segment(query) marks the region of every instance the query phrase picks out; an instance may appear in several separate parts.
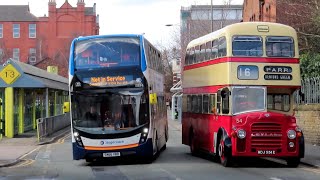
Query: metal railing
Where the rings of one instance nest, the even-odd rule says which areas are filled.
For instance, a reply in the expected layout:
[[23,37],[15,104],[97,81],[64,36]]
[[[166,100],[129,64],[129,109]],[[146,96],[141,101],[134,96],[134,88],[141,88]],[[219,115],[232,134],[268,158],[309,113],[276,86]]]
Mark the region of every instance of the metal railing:
[[61,115],[44,118],[41,118],[37,119],[37,127],[38,141],[41,142],[47,137],[58,131],[63,129],[71,124],[70,117],[70,113],[66,113]]
[[[320,102],[320,76],[318,77],[316,77],[306,78],[301,81],[301,90],[302,94],[296,92],[296,103],[299,104],[319,104]],[[302,96],[304,96],[304,101],[301,100],[303,100]]]

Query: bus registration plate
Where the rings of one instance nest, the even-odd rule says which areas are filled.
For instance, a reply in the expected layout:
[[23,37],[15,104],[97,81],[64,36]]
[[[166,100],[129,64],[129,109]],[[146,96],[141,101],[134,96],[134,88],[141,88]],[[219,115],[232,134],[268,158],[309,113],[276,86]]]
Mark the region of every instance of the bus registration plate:
[[103,157],[116,157],[120,156],[120,152],[110,152],[106,153],[103,153]]
[[274,150],[259,150],[256,152],[260,155],[275,155],[276,153],[276,151]]

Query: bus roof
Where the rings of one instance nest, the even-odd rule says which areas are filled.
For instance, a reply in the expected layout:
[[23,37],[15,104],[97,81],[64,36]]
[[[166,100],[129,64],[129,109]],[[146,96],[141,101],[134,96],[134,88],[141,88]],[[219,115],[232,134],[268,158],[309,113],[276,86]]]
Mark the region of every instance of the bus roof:
[[74,40],[81,40],[79,41],[84,40],[90,39],[101,38],[117,37],[139,37],[137,38],[143,37],[143,34],[108,34],[104,35],[100,35],[84,36],[80,36]]
[[287,25],[282,24],[278,23],[266,22],[240,22],[242,23],[237,23],[229,25],[221,29],[203,36],[193,40],[188,44],[187,48],[188,48],[203,44],[207,42],[223,36],[226,36],[231,37],[234,35],[258,35],[262,36],[265,35],[286,36],[290,36],[294,38],[296,41],[297,37],[295,29]]

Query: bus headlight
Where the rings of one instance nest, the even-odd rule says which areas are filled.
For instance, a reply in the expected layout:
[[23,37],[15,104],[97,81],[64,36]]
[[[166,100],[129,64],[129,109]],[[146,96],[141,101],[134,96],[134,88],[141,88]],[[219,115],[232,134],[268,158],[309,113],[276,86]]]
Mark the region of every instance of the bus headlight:
[[140,143],[142,143],[146,142],[147,137],[149,130],[148,128],[143,128],[142,131],[140,141]]
[[75,130],[73,134],[76,141],[79,146],[83,147],[83,144],[80,136],[78,132],[76,131]]
[[289,130],[287,133],[288,138],[291,139],[295,139],[296,137],[296,131],[292,130]]
[[240,129],[237,131],[237,135],[239,139],[244,139],[246,136],[246,131],[242,129]]
[[147,134],[148,132],[148,128],[144,128],[143,131],[143,133]]
[[295,145],[294,142],[289,142],[289,144],[288,144],[290,148],[294,148]]
[[75,137],[78,137],[79,135],[79,133],[77,132],[75,132],[73,133]]

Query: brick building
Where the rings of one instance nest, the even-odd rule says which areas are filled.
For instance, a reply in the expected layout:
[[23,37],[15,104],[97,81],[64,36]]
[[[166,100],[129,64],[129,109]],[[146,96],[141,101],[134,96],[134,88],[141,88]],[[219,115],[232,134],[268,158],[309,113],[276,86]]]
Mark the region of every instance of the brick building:
[[286,24],[287,24],[288,20],[284,12],[289,10],[288,9],[288,8],[292,8],[292,3],[289,7],[288,2],[289,1],[281,0],[283,1],[269,0],[244,0],[243,7],[243,20],[244,22],[253,21],[276,22]]
[[37,17],[32,14],[29,9],[29,5],[0,5],[0,61],[3,62],[10,58],[34,65],[43,69],[45,69],[49,66],[58,66],[59,71],[59,75],[67,77],[69,50],[70,44],[73,38],[80,36],[99,34],[99,19],[97,14],[96,16],[96,6],[94,3],[93,7],[85,7],[85,3],[84,0],[78,0],[76,7],[72,7],[66,0],[63,5],[59,8],[56,7],[56,0],[48,0],[48,16],[41,17]]

